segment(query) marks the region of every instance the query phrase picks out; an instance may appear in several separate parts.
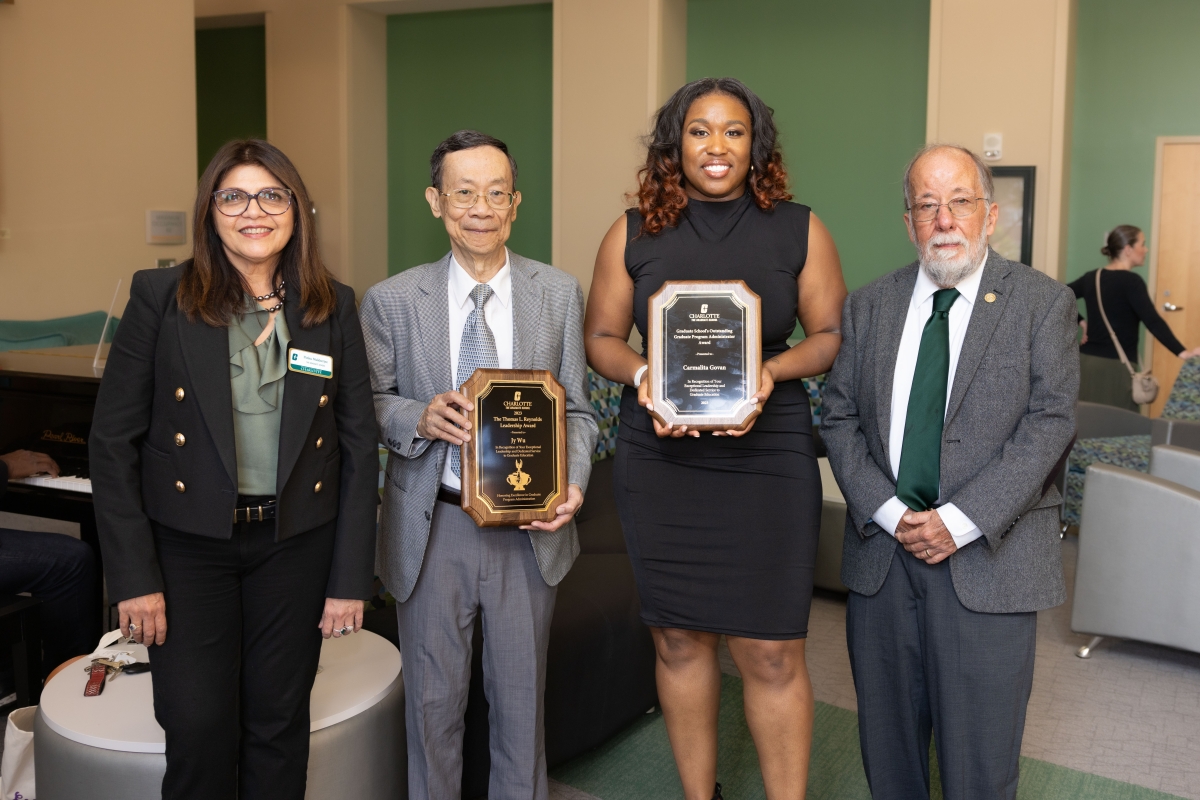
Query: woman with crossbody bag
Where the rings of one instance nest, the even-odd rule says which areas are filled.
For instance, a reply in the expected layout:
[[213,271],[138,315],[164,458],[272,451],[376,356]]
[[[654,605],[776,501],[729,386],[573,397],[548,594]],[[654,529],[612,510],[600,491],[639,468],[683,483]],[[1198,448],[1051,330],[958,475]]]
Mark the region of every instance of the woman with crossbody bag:
[[1103,329],[1087,329],[1080,349],[1081,371],[1080,399],[1139,411],[1140,404],[1154,402],[1158,389],[1157,381],[1148,370],[1140,373],[1128,357],[1128,353],[1137,353],[1139,326],[1145,324],[1149,332],[1165,347],[1181,359],[1200,355],[1200,348],[1186,350],[1157,311],[1142,278],[1130,270],[1143,264],[1148,250],[1143,232],[1135,226],[1121,225],[1111,231],[1101,252],[1110,258],[1110,263],[1104,268],[1088,272],[1070,284],[1076,296],[1084,298],[1089,320],[1102,319]]

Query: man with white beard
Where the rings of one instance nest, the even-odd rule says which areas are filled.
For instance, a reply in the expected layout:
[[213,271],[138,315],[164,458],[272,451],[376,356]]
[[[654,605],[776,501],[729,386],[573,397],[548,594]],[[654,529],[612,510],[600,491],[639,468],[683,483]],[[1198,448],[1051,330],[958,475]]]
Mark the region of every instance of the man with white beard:
[[874,800],[929,798],[929,743],[934,733],[944,798],[951,800],[1016,797],[1020,747],[1032,682],[1037,612],[1065,600],[1058,527],[1060,496],[1052,481],[1074,434],[1079,372],[1074,295],[1068,288],[1024,265],[1008,261],[987,246],[998,216],[989,168],[975,154],[959,146],[931,145],[917,153],[905,172],[905,221],[919,260],[850,294],[843,310],[841,351],[828,377],[821,434],[848,506],[841,579],[848,587],[847,636],[857,695],[864,766]]

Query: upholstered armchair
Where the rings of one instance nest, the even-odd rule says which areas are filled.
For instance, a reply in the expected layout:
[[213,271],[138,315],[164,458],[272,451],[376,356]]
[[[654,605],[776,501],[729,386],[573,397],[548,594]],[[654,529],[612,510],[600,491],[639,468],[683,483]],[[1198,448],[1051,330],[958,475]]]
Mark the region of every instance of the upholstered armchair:
[[1161,417],[1153,420],[1131,411],[1082,401],[1077,406],[1077,440],[1068,460],[1063,491],[1064,498],[1063,521],[1068,524],[1080,524],[1085,476],[1089,465],[1096,463],[1108,464],[1145,473],[1149,470],[1150,452],[1152,445],[1166,444],[1200,451],[1200,358],[1192,358],[1184,363],[1173,386]]
[[1200,455],[1198,451],[1161,445],[1152,447],[1148,474],[1103,463],[1094,463],[1087,469],[1071,625],[1073,631],[1094,636],[1077,654],[1086,659],[1104,637],[1120,637],[1200,652]]

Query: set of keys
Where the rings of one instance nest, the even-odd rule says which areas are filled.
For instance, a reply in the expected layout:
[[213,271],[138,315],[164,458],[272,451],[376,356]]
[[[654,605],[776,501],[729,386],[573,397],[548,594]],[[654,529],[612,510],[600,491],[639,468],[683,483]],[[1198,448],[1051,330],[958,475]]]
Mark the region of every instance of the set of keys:
[[148,671],[150,667],[150,663],[133,660],[132,654],[121,652],[115,654],[115,658],[98,657],[93,659],[84,669],[90,674],[84,692],[85,697],[97,696],[102,693],[106,682],[111,680],[121,673],[136,674]]

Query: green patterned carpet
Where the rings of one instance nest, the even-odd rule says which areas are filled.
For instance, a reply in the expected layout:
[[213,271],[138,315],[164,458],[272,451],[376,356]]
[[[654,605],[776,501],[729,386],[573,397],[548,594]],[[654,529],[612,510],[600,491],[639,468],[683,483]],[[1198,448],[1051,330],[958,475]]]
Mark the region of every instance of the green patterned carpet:
[[[683,796],[660,712],[647,715],[605,745],[552,771],[555,779],[604,800],[674,800]],[[851,711],[817,702],[808,800],[870,800],[858,744],[857,716]],[[723,676],[719,729],[720,743],[719,779],[729,800],[761,800],[765,797],[755,751],[742,711],[742,685],[739,678]],[[1018,800],[1169,800],[1175,796],[1023,757]],[[935,762],[932,799],[942,798]]]

